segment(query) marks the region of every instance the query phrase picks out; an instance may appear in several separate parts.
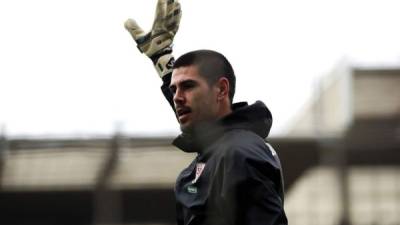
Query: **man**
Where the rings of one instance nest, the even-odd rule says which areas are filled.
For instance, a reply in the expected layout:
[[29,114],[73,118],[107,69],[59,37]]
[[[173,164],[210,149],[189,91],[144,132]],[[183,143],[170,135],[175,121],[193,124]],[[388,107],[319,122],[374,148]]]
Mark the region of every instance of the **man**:
[[179,2],[172,0],[159,0],[153,29],[147,34],[131,19],[126,22],[125,26],[137,43],[139,49],[151,58],[159,74],[163,81],[162,90],[175,113],[182,132],[174,141],[174,145],[186,152],[198,152],[197,156],[189,166],[181,172],[176,182],[175,191],[177,206],[177,225],[245,225],[266,224],[271,225],[288,224],[283,206],[284,198],[283,181],[280,163],[275,151],[265,140],[268,135],[272,122],[272,117],[267,107],[259,101],[251,105],[243,102],[232,104],[235,88],[235,74],[229,61],[220,53],[209,50],[199,50],[190,52],[183,55],[174,62],[172,54],[172,41],[178,29],[181,14]]

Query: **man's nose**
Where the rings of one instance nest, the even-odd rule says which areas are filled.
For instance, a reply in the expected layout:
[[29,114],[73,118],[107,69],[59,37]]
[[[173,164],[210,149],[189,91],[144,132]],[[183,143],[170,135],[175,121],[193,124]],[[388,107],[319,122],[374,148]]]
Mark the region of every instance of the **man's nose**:
[[180,104],[184,103],[184,99],[185,100],[183,92],[178,89],[177,89],[175,93],[174,92],[173,100],[177,105]]

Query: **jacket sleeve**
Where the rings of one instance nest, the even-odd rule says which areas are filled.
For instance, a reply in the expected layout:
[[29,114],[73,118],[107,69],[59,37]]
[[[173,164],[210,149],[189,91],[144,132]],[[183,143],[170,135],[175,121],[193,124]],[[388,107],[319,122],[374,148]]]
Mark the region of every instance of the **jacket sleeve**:
[[283,200],[283,190],[280,164],[276,160],[272,153],[264,143],[264,146],[260,145],[254,147],[236,150],[229,156],[225,162],[223,177],[223,185],[221,189],[221,194],[225,203],[226,217],[231,219],[230,224],[255,225],[280,225],[287,224],[287,219],[284,211]]
[[[247,184],[243,191],[239,192],[239,199],[242,199],[245,205],[243,218],[244,222],[243,224],[250,225],[263,224],[276,225],[287,224],[286,218],[283,207],[283,200],[279,194],[278,189],[272,179],[257,175],[258,172],[254,171],[254,173],[247,182]],[[250,170],[254,170],[254,168],[249,168]]]
[[169,87],[171,80],[172,73],[170,73],[166,75],[162,78],[163,83],[161,87],[162,92],[164,96],[170,105],[173,111],[175,112],[175,109],[173,101],[173,95],[170,90]]

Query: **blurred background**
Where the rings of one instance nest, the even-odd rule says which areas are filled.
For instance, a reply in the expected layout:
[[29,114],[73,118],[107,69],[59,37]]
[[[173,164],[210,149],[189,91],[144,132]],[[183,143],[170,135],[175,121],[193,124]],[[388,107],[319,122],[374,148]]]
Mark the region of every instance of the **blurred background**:
[[[156,1],[141,0],[101,1],[88,0],[82,1],[17,0],[0,2],[0,86],[0,225],[73,225],[106,224],[110,225],[175,224],[175,207],[173,189],[176,176],[195,156],[173,148],[170,143],[179,132],[178,125],[171,110],[159,90],[161,83],[148,59],[138,52],[132,39],[122,26],[127,17],[133,17],[146,28],[151,26]],[[290,225],[400,225],[400,60],[400,32],[397,28],[400,18],[397,1],[271,1],[251,0],[244,2],[235,2],[227,0],[187,2],[182,0],[183,18],[174,46],[176,56],[195,49],[207,48],[223,52],[231,62],[237,74],[236,101],[248,101],[263,100],[270,108],[275,118],[269,141],[277,151],[283,164],[286,193],[285,206]]]

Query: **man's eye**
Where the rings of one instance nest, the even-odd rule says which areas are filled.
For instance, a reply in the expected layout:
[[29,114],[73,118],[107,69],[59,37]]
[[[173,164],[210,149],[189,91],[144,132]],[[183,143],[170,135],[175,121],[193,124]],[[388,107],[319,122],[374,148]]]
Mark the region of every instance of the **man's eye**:
[[194,83],[187,83],[183,85],[182,84],[182,89],[186,90],[189,89],[190,89],[196,86],[195,85]]

